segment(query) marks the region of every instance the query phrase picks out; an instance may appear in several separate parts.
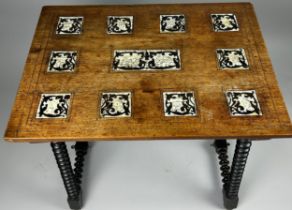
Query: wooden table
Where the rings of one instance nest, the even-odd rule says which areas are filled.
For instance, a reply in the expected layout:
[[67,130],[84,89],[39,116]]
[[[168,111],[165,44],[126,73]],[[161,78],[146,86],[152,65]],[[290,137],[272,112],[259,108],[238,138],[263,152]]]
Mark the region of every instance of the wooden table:
[[[50,142],[64,182],[69,204],[72,209],[78,209],[82,207],[81,192],[82,167],[89,141],[106,140],[191,139],[215,139],[214,145],[219,157],[223,179],[223,191],[225,207],[229,209],[236,208],[238,201],[238,192],[252,140],[292,137],[292,126],[276,80],[253,7],[250,3],[233,3],[228,4],[138,5],[116,6],[47,6],[43,7],[29,53],[20,85],[5,135],[5,139],[12,142]],[[76,141],[76,158],[75,169],[71,167],[65,142]],[[238,139],[231,168],[228,161],[226,139]]]

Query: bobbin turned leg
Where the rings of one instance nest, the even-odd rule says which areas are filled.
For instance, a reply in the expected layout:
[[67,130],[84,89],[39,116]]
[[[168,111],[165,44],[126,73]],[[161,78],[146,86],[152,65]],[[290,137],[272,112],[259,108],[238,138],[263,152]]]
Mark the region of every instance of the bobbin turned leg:
[[82,169],[85,155],[87,151],[88,146],[88,142],[77,142],[74,147],[76,151],[76,159],[74,173],[73,171],[68,153],[66,145],[64,142],[60,142],[54,143],[52,141],[51,145],[57,164],[59,168],[68,197],[68,203],[71,209],[81,209],[82,205],[82,192],[81,187]]
[[223,187],[224,190],[227,190],[230,178],[230,169],[228,157],[227,153],[228,151],[228,147],[229,145],[225,139],[220,139],[216,140],[215,140],[214,144],[217,155],[218,153],[218,158],[221,172]]
[[75,156],[74,171],[75,181],[77,185],[77,186],[81,191],[82,177],[84,162],[86,153],[87,155],[88,146],[88,142],[76,142],[76,143],[73,147],[74,150],[75,148],[76,158]]
[[221,174],[223,178],[223,191],[224,205],[226,209],[233,209],[237,207],[238,203],[238,194],[242,178],[246,163],[249,153],[251,145],[251,140],[245,139],[238,139],[236,145],[235,151],[232,164],[231,171],[230,170],[228,158],[227,153],[227,144],[226,140],[215,140],[214,145],[218,154],[219,162],[221,166],[220,169],[222,173]]
[[230,179],[228,187],[226,191],[224,191],[224,204],[227,209],[232,209],[237,207],[238,203],[238,194],[243,174],[251,146],[251,140],[245,139],[238,139],[237,141],[234,155],[230,174]]

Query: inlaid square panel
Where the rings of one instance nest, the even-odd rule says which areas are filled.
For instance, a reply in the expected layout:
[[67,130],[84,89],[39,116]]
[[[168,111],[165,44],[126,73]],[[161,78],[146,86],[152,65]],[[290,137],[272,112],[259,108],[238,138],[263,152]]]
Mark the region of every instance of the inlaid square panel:
[[100,113],[101,117],[105,118],[114,117],[131,117],[131,108],[132,110],[131,103],[131,96],[132,96],[131,92],[103,92],[101,95]]
[[233,14],[211,14],[211,17],[214,31],[217,32],[224,32],[239,31],[239,27],[236,16]]
[[180,51],[178,50],[147,50],[146,55],[148,58],[148,69],[153,70],[179,70],[181,67],[180,55]]
[[223,70],[234,69],[245,70],[249,69],[249,65],[244,49],[238,48],[240,49],[218,49],[216,50],[217,54],[218,64],[219,68]]
[[133,16],[108,16],[107,20],[108,30],[108,34],[131,34],[133,30]]
[[196,102],[195,101],[194,92],[190,91],[191,92],[163,92],[164,114],[168,117],[169,116],[196,116],[197,114]]
[[186,29],[185,24],[185,17],[183,14],[180,14],[176,15],[160,15],[160,32],[163,33],[177,33],[185,32]]
[[77,51],[52,51],[50,57],[48,65],[47,72],[74,72],[76,66],[77,58]]
[[262,114],[260,106],[257,98],[256,91],[254,90],[230,90],[225,93],[226,95],[227,100],[229,109],[231,116],[261,116]]
[[73,16],[75,17],[59,17],[59,18],[56,30],[56,34],[64,35],[66,34],[70,35],[70,34],[74,35],[75,34],[81,34],[82,30],[83,21],[83,17],[77,16]]
[[114,71],[124,71],[141,70],[145,70],[147,69],[147,65],[146,50],[116,50],[114,51],[113,62],[113,66],[112,66]]
[[132,70],[141,71],[148,71],[171,70],[180,70],[181,66],[180,51],[176,49],[174,50],[164,50],[159,49],[159,50],[114,50],[113,67],[113,71],[134,71]]
[[67,118],[69,111],[70,106],[71,94],[69,93],[44,93],[46,94],[42,94],[40,100],[37,112],[36,118]]

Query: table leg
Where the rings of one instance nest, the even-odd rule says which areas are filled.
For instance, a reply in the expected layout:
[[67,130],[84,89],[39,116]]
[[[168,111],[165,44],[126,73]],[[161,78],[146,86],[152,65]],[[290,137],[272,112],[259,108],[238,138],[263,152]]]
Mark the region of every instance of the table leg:
[[229,183],[230,169],[228,157],[228,153],[227,155],[229,145],[226,140],[222,139],[215,140],[214,144],[216,151],[217,155],[218,153],[218,158],[221,172],[223,187],[223,188],[226,192]]
[[220,166],[221,174],[223,178],[222,180],[223,184],[223,188],[224,206],[228,209],[233,209],[237,207],[238,203],[238,194],[242,178],[246,163],[249,153],[251,145],[251,140],[247,139],[238,139],[236,145],[235,151],[231,168],[230,170],[228,158],[227,153],[227,148],[228,144],[225,139],[215,140],[214,144],[218,157]]
[[66,145],[64,142],[51,142],[51,145],[56,161],[62,177],[63,181],[68,197],[68,203],[71,209],[81,209],[82,205],[82,198],[81,181],[83,168],[84,156],[86,155],[88,147],[88,142],[77,142],[74,147],[76,154],[75,162],[74,167],[74,171],[72,168]]

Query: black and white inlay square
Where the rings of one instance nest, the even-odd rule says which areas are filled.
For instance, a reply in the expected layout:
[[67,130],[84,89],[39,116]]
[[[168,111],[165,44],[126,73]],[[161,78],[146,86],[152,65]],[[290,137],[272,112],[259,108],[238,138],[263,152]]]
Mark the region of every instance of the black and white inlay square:
[[185,24],[185,16],[182,14],[178,14],[180,15],[160,15],[160,32],[163,33],[181,32],[185,32],[186,29]]
[[179,50],[114,50],[113,67],[113,71],[131,71],[135,70],[140,71],[148,71],[171,70],[180,70],[181,67],[180,52]]
[[57,93],[55,94],[42,94],[41,97],[38,108],[36,118],[67,118],[70,106],[71,94],[69,93]]
[[72,72],[75,70],[77,58],[77,52],[75,51],[52,51],[50,57],[47,71],[50,72]]
[[56,34],[81,34],[82,30],[83,21],[83,17],[78,16],[76,17],[59,17],[59,20],[57,25]]
[[131,34],[133,30],[133,16],[108,16],[107,20],[108,30],[108,34]]
[[239,31],[239,26],[235,15],[233,14],[211,14],[211,17],[214,31],[217,32],[226,32],[235,31]]
[[165,116],[195,116],[197,115],[196,104],[193,92],[164,92],[163,94],[164,112]]
[[131,92],[105,92],[101,94],[101,96],[100,115],[105,118],[110,117],[131,117]]
[[256,95],[256,91],[254,90],[243,90],[245,91],[239,90],[230,90],[225,93],[226,95],[227,100],[231,116],[261,116],[262,114],[260,106]]
[[249,65],[248,62],[244,49],[238,48],[240,49],[217,49],[217,54],[218,64],[220,69],[243,69],[241,70],[249,69]]

